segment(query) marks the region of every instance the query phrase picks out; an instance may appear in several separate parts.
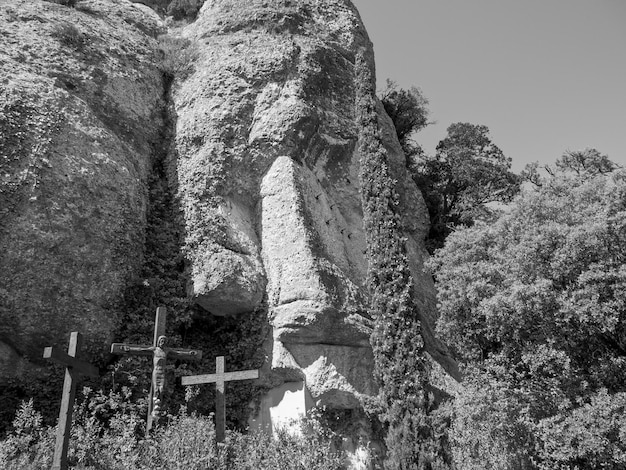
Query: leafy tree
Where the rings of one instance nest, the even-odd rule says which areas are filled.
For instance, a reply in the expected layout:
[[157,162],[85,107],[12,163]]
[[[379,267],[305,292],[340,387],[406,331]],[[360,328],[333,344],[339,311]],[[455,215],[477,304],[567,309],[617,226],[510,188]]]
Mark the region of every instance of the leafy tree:
[[540,174],[541,169],[551,177],[557,176],[555,172],[573,175],[579,178],[589,178],[598,175],[606,175],[622,167],[611,161],[607,155],[600,154],[600,152],[592,148],[588,148],[583,150],[565,152],[561,158],[557,159],[555,169],[547,165],[540,166],[538,162],[527,165],[521,175],[522,179],[530,182],[539,187],[547,180]]
[[[625,172],[578,171],[562,158],[537,187],[525,189],[510,205],[509,210],[492,223],[479,223],[451,234],[432,260],[431,267],[437,279],[440,313],[437,330],[467,367],[468,384],[456,405],[457,418],[452,431],[456,464],[460,468],[523,468],[531,461],[549,468],[623,468],[626,463],[626,440],[623,433],[615,432],[626,386],[626,176]],[[559,430],[570,430],[581,436],[592,435],[599,447],[593,450],[571,438],[560,451]],[[470,451],[479,440],[483,456],[488,454],[517,464],[508,467],[486,466]],[[593,422],[590,409],[605,416]],[[588,422],[584,432],[575,422]]]
[[386,89],[381,93],[380,98],[385,110],[394,123],[398,139],[406,156],[418,155],[423,153],[421,147],[413,140],[412,136],[417,132],[431,123],[428,121],[429,111],[427,107],[428,101],[424,96],[421,90],[416,87],[412,87],[408,90],[398,88],[397,84],[387,78],[386,85]]
[[447,128],[448,135],[438,145],[434,156],[422,155],[412,161],[410,168],[413,178],[424,196],[429,212],[431,223],[431,228],[427,242],[427,247],[431,253],[442,246],[445,239],[456,226],[471,226],[478,218],[490,216],[492,212],[488,204],[496,202],[503,203],[509,202],[519,190],[520,178],[510,171],[512,161],[491,141],[487,126],[467,123],[454,123]]

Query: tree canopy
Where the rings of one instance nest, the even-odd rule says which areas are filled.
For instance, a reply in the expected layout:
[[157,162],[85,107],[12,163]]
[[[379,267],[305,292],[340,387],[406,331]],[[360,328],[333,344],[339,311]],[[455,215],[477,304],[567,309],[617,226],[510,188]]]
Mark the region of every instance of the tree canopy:
[[[438,331],[466,366],[466,385],[455,405],[456,419],[451,432],[458,468],[623,468],[626,463],[626,336],[626,173],[590,170],[591,164],[567,153],[537,186],[523,191],[494,223],[478,223],[450,234],[445,245],[432,259],[431,267],[437,280],[440,311]],[[586,151],[601,168],[616,168],[594,151]]]
[[431,252],[442,246],[445,239],[456,226],[471,226],[476,219],[492,214],[488,204],[496,202],[508,203],[519,190],[520,178],[510,171],[512,161],[491,140],[487,126],[468,123],[454,123],[448,127],[446,137],[438,143],[435,156],[421,155],[413,160],[410,167],[413,178],[423,194],[429,211],[431,226],[428,243],[428,247]]
[[427,107],[428,101],[420,89],[414,86],[407,90],[398,87],[396,83],[388,79],[386,80],[386,89],[380,94],[380,98],[385,110],[394,123],[398,139],[406,156],[410,156],[422,153],[422,149],[413,138],[414,134],[426,127],[430,123],[428,119],[429,115],[429,111]]

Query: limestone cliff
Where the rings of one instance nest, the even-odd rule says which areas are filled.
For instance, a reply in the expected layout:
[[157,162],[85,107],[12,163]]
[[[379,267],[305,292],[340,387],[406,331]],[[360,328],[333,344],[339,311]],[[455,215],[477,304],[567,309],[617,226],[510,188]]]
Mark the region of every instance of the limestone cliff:
[[[271,369],[285,380],[303,380],[315,404],[350,408],[357,407],[360,394],[375,394],[369,338],[372,320],[368,317],[367,262],[358,179],[357,129],[355,115],[355,54],[365,48],[374,63],[371,44],[356,10],[347,0],[303,1],[253,1],[208,0],[195,21],[181,33],[196,44],[200,55],[193,76],[176,86],[173,97],[177,118],[175,166],[187,230],[186,247],[192,270],[191,296],[212,315],[231,315],[268,305],[273,333]],[[425,254],[423,240],[428,225],[423,199],[406,172],[405,162],[392,125],[381,106],[384,138],[402,199],[399,211],[404,214],[404,228],[422,310],[430,315],[425,323],[434,321],[434,286],[422,267]],[[429,351],[451,371],[456,372],[443,347],[425,326]]]
[[[0,49],[0,65],[4,78],[0,85],[0,247],[0,346],[19,358],[34,357],[45,343],[62,338],[71,329],[88,330],[95,350],[102,350],[114,329],[116,306],[127,281],[140,265],[145,235],[146,187],[155,153],[167,151],[167,169],[184,225],[184,250],[189,276],[188,292],[203,316],[235,316],[252,312],[268,312],[271,329],[263,378],[271,391],[264,399],[260,420],[280,418],[280,402],[296,395],[297,410],[318,404],[341,409],[359,409],[361,397],[376,394],[370,339],[372,320],[368,315],[367,254],[359,189],[354,65],[357,52],[364,50],[374,68],[372,47],[355,7],[347,0],[207,0],[193,23],[169,31],[187,40],[193,50],[191,73],[175,77],[168,94],[157,62],[155,36],[163,31],[159,18],[146,7],[121,0],[83,0],[76,10],[44,2],[23,2],[10,7],[1,3],[0,35],[13,47]],[[406,171],[404,158],[391,122],[380,105],[382,130],[401,201],[400,208],[416,289],[423,313],[427,350],[452,374],[457,373],[453,362],[431,331],[436,304],[432,279],[423,270],[428,219],[423,199]],[[172,145],[163,141],[165,99],[169,100],[168,122],[174,124]],[[0,369],[15,374],[14,361],[0,365]]]
[[43,346],[67,342],[68,331],[79,330],[87,336],[87,349],[103,354],[115,328],[116,310],[129,275],[139,267],[144,239],[147,182],[154,145],[159,139],[163,91],[162,76],[156,65],[156,35],[163,31],[161,21],[151,9],[122,0],[91,0],[81,3],[81,10],[41,1],[0,2],[0,190],[0,350],[0,373],[12,375],[32,359],[40,359]]

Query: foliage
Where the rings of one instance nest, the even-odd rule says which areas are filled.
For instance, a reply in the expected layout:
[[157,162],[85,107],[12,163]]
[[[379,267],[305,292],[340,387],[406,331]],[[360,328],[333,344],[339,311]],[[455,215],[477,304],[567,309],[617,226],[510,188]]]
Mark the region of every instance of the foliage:
[[382,420],[387,426],[386,444],[387,448],[386,469],[430,468],[435,456],[429,410],[432,401],[426,391],[429,375],[428,365],[423,355],[423,344],[418,308],[413,295],[413,282],[408,263],[405,244],[397,211],[398,197],[388,166],[387,155],[381,140],[371,72],[364,56],[360,54],[357,60],[357,104],[359,128],[360,182],[368,249],[368,283],[372,297],[371,314],[374,321],[374,329],[371,338],[375,364],[375,374],[381,386],[379,393],[383,408]]
[[59,23],[53,27],[52,34],[54,37],[58,38],[61,43],[62,44],[67,47],[71,47],[75,49],[80,49],[84,45],[85,39],[84,35],[81,33],[75,25],[68,23]]
[[0,401],[3,405],[0,409],[0,438],[7,432],[14,414],[23,400],[33,399],[37,407],[37,412],[41,414],[45,423],[52,423],[58,416],[58,410],[64,375],[63,368],[52,365],[46,372],[34,371],[24,371],[23,376],[4,378],[0,384]]
[[496,363],[468,369],[464,376],[464,387],[454,401],[454,420],[450,436],[455,468],[459,470],[514,469],[533,469],[534,448],[535,444],[534,435],[535,425],[528,415],[528,408],[525,398],[525,391],[508,382],[499,376],[499,368]]
[[23,402],[17,411],[13,424],[13,431],[0,445],[0,467],[6,470],[39,469],[47,469],[51,467],[52,457],[51,449],[54,441],[54,434],[52,429],[44,427],[41,414],[34,409],[33,400],[31,399],[27,402]]
[[167,7],[167,14],[172,16],[176,20],[180,20],[185,18],[190,19],[195,19],[200,9],[204,5],[205,0],[172,0]]
[[[574,175],[578,178],[586,179],[601,175],[607,175],[621,168],[620,166],[610,160],[609,157],[592,148],[588,148],[583,150],[565,152],[556,162],[554,167],[547,165],[540,166],[538,162],[528,164],[520,176],[525,180],[537,186],[541,186],[559,173],[563,175],[569,174]],[[542,176],[539,170],[544,170],[550,178]]]
[[[338,470],[344,467],[345,457],[333,449],[333,436],[323,429],[316,420],[304,420],[299,425],[299,432],[292,434],[283,430],[278,432],[276,438],[261,432],[246,435],[228,431],[226,442],[216,446],[213,418],[187,413],[183,407],[176,416],[170,416],[166,425],[158,427],[150,436],[143,436],[143,419],[122,394],[94,393],[88,390],[82,394],[88,398],[75,411],[68,455],[69,467],[87,470],[162,470],[184,468],[190,470],[224,470],[253,469],[266,470],[285,469]],[[54,444],[54,429],[42,425],[41,417],[34,409],[31,401],[22,405],[16,416],[13,433],[0,444],[0,467],[7,470],[30,469],[46,469],[50,467]],[[98,417],[105,402],[108,410],[113,411],[105,422]]]
[[159,63],[159,68],[170,83],[175,78],[183,80],[193,73],[194,67],[194,63],[198,54],[192,43],[188,39],[167,35],[162,35],[158,37],[158,45],[161,56]]
[[616,469],[626,468],[626,393],[608,394],[606,389],[601,389],[590,397],[590,401],[564,415],[558,415],[540,423],[539,429],[542,445],[540,452],[542,463],[539,467],[543,470],[556,469],[595,469],[599,468]]
[[427,242],[427,247],[431,253],[442,246],[446,237],[458,226],[471,226],[478,218],[487,218],[493,214],[488,205],[495,202],[503,203],[509,202],[519,190],[520,178],[510,171],[511,161],[491,140],[487,126],[468,123],[454,123],[447,128],[448,135],[438,143],[435,156],[422,155],[412,160],[409,167],[414,180],[424,196],[430,217],[431,227]]
[[[619,451],[624,446],[612,424],[626,388],[626,176],[617,171],[610,174],[570,171],[568,165],[557,168],[535,188],[526,189],[493,224],[480,223],[450,234],[444,248],[436,253],[430,265],[437,280],[440,315],[437,330],[469,369],[467,386],[455,407],[457,418],[454,425],[455,461],[466,463],[459,468],[479,468],[478,460],[486,455],[518,462],[510,468],[524,468],[530,462],[550,468],[549,462],[564,466],[556,468],[620,468]],[[581,434],[575,421],[588,422],[586,428],[598,445],[594,455],[580,443],[555,440],[561,429]],[[588,404],[607,420],[590,423]],[[593,398],[602,390],[606,390],[606,399]]]
[[429,124],[428,120],[429,112],[427,107],[428,101],[424,96],[421,90],[416,87],[412,87],[408,90],[398,89],[397,84],[391,80],[387,79],[385,90],[380,94],[380,98],[385,110],[394,123],[398,139],[407,157],[417,155],[423,153],[421,147],[413,140],[412,136]]

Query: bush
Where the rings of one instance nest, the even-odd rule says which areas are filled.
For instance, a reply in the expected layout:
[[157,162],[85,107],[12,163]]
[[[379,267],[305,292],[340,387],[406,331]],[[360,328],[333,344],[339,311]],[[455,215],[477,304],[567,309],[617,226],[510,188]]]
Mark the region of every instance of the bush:
[[174,0],[167,6],[167,14],[172,16],[176,20],[180,20],[186,18],[191,20],[195,19],[200,9],[204,5],[205,0]]
[[161,71],[170,80],[176,78],[183,80],[193,73],[194,67],[194,62],[197,57],[197,52],[190,41],[186,39],[167,35],[163,35],[158,38],[161,59],[159,65]]
[[52,35],[58,38],[62,45],[73,48],[78,49],[82,47],[84,43],[84,37],[80,32],[74,25],[67,23],[63,23],[57,25],[53,28]]
[[534,447],[534,426],[528,415],[527,405],[524,401],[524,390],[518,389],[492,376],[486,370],[470,369],[465,376],[463,389],[456,398],[454,405],[455,417],[450,434],[455,469],[463,470],[504,469],[519,470],[536,468],[532,464],[534,455],[530,453]]
[[[90,396],[90,400],[76,407],[68,455],[68,467],[86,470],[167,470],[183,468],[187,470],[236,470],[240,469],[271,470],[338,470],[344,468],[345,458],[333,448],[333,436],[323,428],[317,420],[305,420],[300,423],[300,432],[293,434],[281,430],[275,438],[264,432],[245,434],[229,431],[223,444],[216,445],[213,418],[188,413],[183,406],[177,416],[169,416],[165,424],[156,428],[151,435],[144,436],[144,414],[139,414],[137,408],[128,405],[123,394],[110,394],[96,393],[86,390],[83,395]],[[54,428],[43,426],[40,414],[35,411],[31,400],[22,404],[13,423],[13,431],[4,441],[0,441],[0,468],[8,470],[50,469],[54,445]]]
[[34,409],[33,400],[31,399],[27,402],[23,402],[16,414],[13,424],[13,431],[0,445],[0,468],[7,470],[38,469],[49,469],[52,462],[54,439],[54,430],[43,426],[43,420],[41,414]]
[[605,388],[591,397],[590,402],[564,413],[542,421],[538,427],[542,442],[540,453],[542,462],[540,466],[541,470],[574,468],[581,469],[626,469],[626,393],[608,394]]

